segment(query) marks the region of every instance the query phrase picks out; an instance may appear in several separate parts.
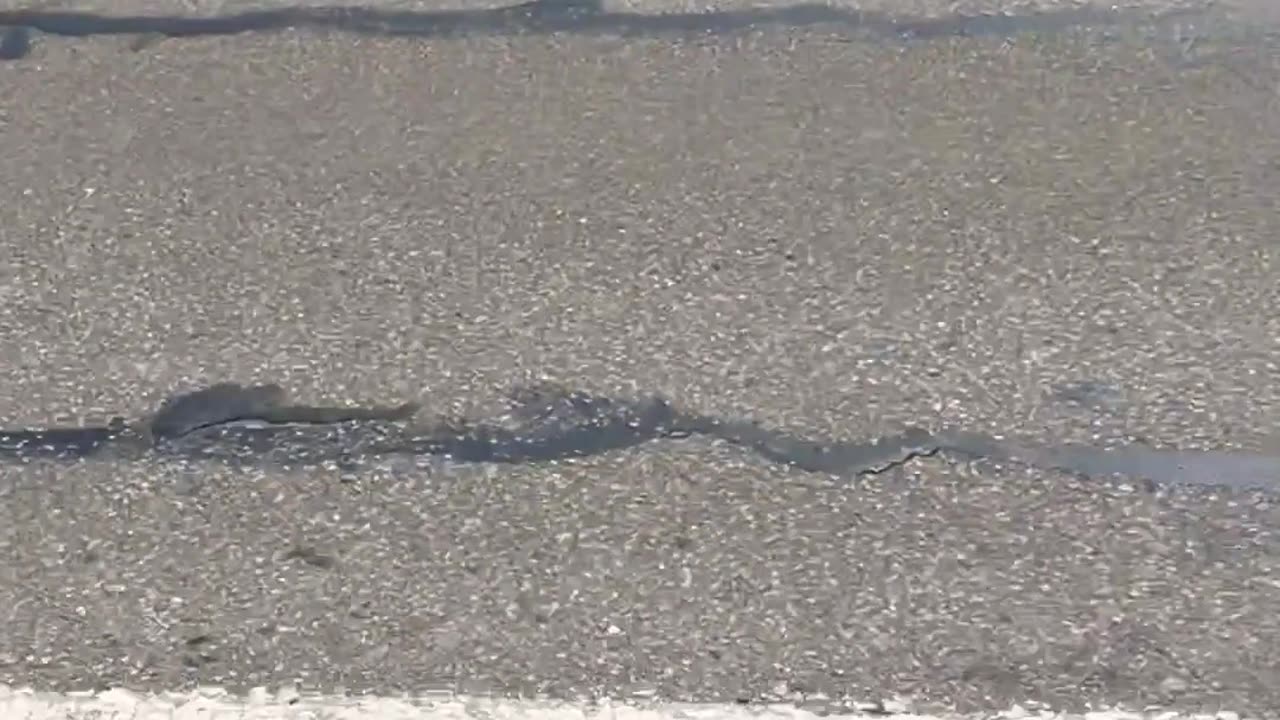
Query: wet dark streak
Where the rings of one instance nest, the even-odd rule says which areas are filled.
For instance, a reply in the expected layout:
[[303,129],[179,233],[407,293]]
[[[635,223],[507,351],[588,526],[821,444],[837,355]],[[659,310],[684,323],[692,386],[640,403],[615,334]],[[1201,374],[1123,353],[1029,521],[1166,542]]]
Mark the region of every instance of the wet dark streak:
[[285,392],[276,385],[243,386],[223,383],[169,398],[152,417],[130,424],[118,419],[109,427],[14,430],[0,433],[0,458],[22,461],[41,459],[140,459],[148,456],[244,465],[304,466],[331,463],[353,469],[370,460],[392,457],[442,457],[465,463],[537,463],[598,455],[655,441],[702,435],[753,450],[767,459],[807,471],[846,474],[876,472],[937,449],[927,432],[919,430],[869,443],[822,443],[803,440],[744,421],[731,421],[679,411],[663,398],[630,401],[597,396],[546,385],[517,388],[510,395],[517,424],[512,428],[497,422],[452,421],[425,426],[409,422],[414,403],[391,408],[326,408],[286,404]]
[[75,459],[94,456],[103,448],[118,440],[122,434],[119,430],[109,427],[88,427],[84,428],[60,428],[0,431],[0,458],[41,459]]
[[0,60],[16,60],[24,57],[31,51],[31,31],[28,27],[14,26],[0,29]]
[[656,441],[702,436],[744,448],[770,461],[802,471],[845,477],[879,473],[919,457],[941,453],[957,457],[1016,463],[1099,478],[1123,475],[1164,485],[1212,486],[1239,490],[1280,488],[1280,457],[1254,453],[1160,449],[1136,444],[1112,449],[1070,444],[1051,446],[1001,440],[986,434],[953,429],[936,433],[917,428],[868,442],[810,441],[751,422],[723,419],[679,410],[662,397],[625,401],[546,385],[518,388],[510,394],[514,427],[498,421],[445,421],[430,425],[412,423],[411,403],[393,407],[316,407],[287,404],[284,392],[276,385],[243,386],[225,383],[171,397],[153,416],[131,424],[117,418],[105,427],[30,429],[0,432],[0,460],[14,461],[160,458],[245,466],[281,465],[297,467],[330,464],[355,471],[378,459],[440,457],[463,463],[540,463],[595,456]]
[[1018,463],[1044,469],[1059,470],[1088,477],[1099,478],[1120,476],[1150,481],[1167,486],[1205,486],[1244,490],[1280,490],[1280,456],[1242,451],[1186,450],[1152,447],[1139,443],[1113,448],[1101,448],[1079,444],[1041,445],[1015,441],[1003,441],[984,434],[962,431],[948,431],[936,436],[939,449],[981,459]]
[[238,420],[253,420],[277,424],[293,423],[330,424],[361,420],[380,420],[392,421],[411,418],[418,410],[417,403],[407,403],[394,407],[377,407],[365,408],[286,405],[286,393],[279,385],[271,384],[245,387],[234,383],[221,383],[199,391],[174,396],[165,402],[149,424],[149,432],[157,438],[176,438],[200,429]]
[[257,10],[210,17],[144,15],[116,16],[88,12],[25,10],[0,11],[0,27],[9,27],[0,38],[0,58],[15,59],[25,56],[31,47],[31,30],[70,38],[121,34],[181,38],[275,32],[291,29],[343,32],[366,36],[430,38],[466,35],[505,35],[569,33],[581,35],[649,36],[732,32],[769,26],[795,28],[826,26],[867,38],[899,42],[954,37],[1009,37],[1021,33],[1059,33],[1075,28],[1100,28],[1147,25],[1186,15],[1189,11],[1148,12],[1075,8],[1024,15],[958,16],[939,18],[906,18],[816,4],[706,12],[647,14],[606,11],[599,0],[538,0],[513,6],[478,10],[395,11],[356,6],[292,7]]

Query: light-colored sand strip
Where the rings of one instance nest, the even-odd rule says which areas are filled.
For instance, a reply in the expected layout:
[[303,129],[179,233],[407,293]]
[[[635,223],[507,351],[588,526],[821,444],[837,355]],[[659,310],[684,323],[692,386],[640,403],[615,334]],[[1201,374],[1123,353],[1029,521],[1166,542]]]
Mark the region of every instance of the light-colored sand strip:
[[1073,715],[1017,708],[995,715],[920,715],[890,704],[878,713],[820,713],[791,705],[747,706],[738,705],[599,702],[591,705],[554,701],[521,701],[459,696],[410,698],[302,695],[291,689],[272,694],[261,688],[244,697],[237,697],[215,688],[186,693],[141,694],[119,689],[96,693],[52,693],[0,686],[0,718],[7,720],[475,720],[870,720],[883,717],[886,711],[899,720],[957,720],[964,718],[991,720],[1226,720],[1240,720],[1238,713],[1222,712],[1212,715],[1188,715],[1156,710],[1144,712],[1098,711]]

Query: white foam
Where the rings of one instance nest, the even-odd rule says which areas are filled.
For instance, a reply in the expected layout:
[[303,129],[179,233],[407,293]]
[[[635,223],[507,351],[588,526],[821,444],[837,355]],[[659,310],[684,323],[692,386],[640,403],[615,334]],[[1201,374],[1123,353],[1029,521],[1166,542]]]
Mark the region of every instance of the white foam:
[[896,720],[1149,720],[1239,720],[1239,713],[1222,712],[1212,715],[1194,715],[1154,709],[1145,712],[1097,711],[1074,715],[1015,707],[1003,713],[922,715],[910,712],[905,705],[889,704],[876,712],[822,713],[787,704],[753,706],[712,704],[607,701],[587,704],[547,700],[512,700],[448,695],[444,697],[391,697],[303,695],[292,689],[272,693],[260,687],[242,698],[213,687],[185,693],[168,692],[144,694],[116,688],[103,692],[63,693],[41,692],[29,688],[13,689],[0,684],[0,718],[7,720],[836,720],[868,720],[884,718],[887,711]]

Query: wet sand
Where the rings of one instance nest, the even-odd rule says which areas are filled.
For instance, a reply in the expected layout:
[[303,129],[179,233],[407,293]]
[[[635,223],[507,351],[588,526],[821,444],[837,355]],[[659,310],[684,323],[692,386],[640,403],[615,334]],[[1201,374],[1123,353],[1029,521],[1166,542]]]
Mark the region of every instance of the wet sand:
[[[156,40],[33,34],[25,57],[0,64],[9,101],[0,114],[0,148],[10,170],[0,188],[0,355],[7,363],[0,404],[5,427],[91,421],[146,412],[176,388],[221,380],[276,383],[314,400],[421,399],[428,414],[492,408],[505,388],[539,377],[614,396],[658,392],[700,412],[752,418],[806,435],[869,439],[915,425],[956,426],[1061,443],[1136,437],[1186,448],[1279,449],[1276,60],[1260,29],[1217,26],[1189,45],[1173,26],[881,39],[828,24],[715,33],[390,37],[313,30]],[[12,629],[0,641],[0,681],[53,688],[281,684],[388,692],[442,685],[464,689],[714,699],[819,693],[856,700],[899,695],[969,710],[1039,700],[1066,708],[1089,702],[1266,711],[1279,703],[1276,507],[1258,496],[1124,487],[1052,473],[928,458],[866,482],[815,482],[715,443],[685,443],[536,468],[435,467],[352,479],[335,472],[179,471],[129,463],[0,469],[0,599]]]

